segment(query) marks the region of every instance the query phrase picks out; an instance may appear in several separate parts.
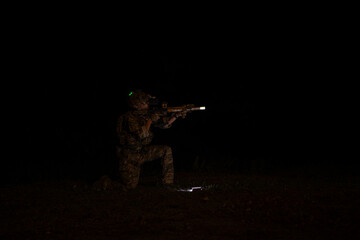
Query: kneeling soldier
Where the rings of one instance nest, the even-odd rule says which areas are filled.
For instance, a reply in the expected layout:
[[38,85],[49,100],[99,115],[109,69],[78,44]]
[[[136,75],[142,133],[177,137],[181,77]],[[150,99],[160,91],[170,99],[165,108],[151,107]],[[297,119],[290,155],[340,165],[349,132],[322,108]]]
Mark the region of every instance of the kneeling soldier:
[[122,181],[126,189],[134,189],[138,184],[140,175],[141,165],[145,162],[152,161],[159,158],[161,159],[162,169],[162,181],[165,186],[173,184],[174,180],[174,170],[172,152],[171,148],[169,146],[157,145],[150,145],[154,134],[150,131],[151,126],[159,127],[165,129],[171,127],[171,124],[180,116],[185,117],[186,112],[179,112],[171,117],[160,117],[158,114],[149,114],[149,105],[150,95],[147,94],[141,91],[133,92],[129,97],[129,106],[133,109],[118,118],[117,125],[117,134],[118,138],[117,155],[119,159],[119,168]]

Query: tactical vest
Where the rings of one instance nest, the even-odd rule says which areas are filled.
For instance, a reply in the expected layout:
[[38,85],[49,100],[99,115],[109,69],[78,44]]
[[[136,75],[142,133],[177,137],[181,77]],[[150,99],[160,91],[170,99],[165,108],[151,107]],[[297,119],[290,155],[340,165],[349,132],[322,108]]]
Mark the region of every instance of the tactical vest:
[[[119,117],[117,121],[116,132],[117,132],[118,142],[119,146],[131,149],[138,150],[136,151],[141,150],[144,145],[147,145],[151,143],[153,135],[151,131],[148,137],[141,139],[136,135],[133,134],[129,132],[129,125],[128,127],[129,115],[132,113],[127,113]],[[140,125],[145,124],[140,121]],[[144,118],[143,121],[145,121]]]

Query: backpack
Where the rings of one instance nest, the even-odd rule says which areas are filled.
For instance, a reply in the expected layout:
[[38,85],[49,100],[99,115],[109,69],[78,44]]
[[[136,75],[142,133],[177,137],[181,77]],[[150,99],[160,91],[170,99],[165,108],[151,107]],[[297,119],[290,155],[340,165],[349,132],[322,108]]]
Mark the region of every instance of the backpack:
[[118,118],[117,122],[116,129],[117,136],[119,141],[118,143],[121,145],[124,145],[125,143],[126,138],[125,133],[123,130],[124,130],[124,119],[125,117],[126,116],[122,115]]

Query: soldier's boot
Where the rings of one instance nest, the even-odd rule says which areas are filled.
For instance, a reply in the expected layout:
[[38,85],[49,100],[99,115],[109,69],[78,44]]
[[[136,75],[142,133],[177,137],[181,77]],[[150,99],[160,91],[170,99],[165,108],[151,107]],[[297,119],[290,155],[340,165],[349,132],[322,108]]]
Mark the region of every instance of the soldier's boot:
[[112,181],[112,188],[113,190],[126,191],[129,189],[124,186],[124,185],[117,181]]
[[98,191],[115,190],[125,191],[127,190],[125,186],[119,182],[117,181],[112,181],[107,175],[103,175],[98,181],[96,181],[93,185],[94,190]]
[[110,178],[106,175],[103,176],[97,181],[93,184],[93,188],[97,191],[101,191],[110,190],[111,188],[112,182]]

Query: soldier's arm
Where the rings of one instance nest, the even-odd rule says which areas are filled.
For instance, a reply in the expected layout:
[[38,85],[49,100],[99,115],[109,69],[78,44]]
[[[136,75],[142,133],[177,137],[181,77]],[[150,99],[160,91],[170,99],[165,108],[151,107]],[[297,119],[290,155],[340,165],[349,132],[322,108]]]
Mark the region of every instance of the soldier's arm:
[[171,127],[173,123],[174,121],[175,123],[176,119],[180,117],[181,115],[184,119],[186,115],[186,111],[180,111],[182,112],[178,112],[164,122],[166,123],[161,127],[165,129],[166,129]]
[[167,124],[164,125],[163,128],[170,128],[173,122],[175,122],[177,118],[178,117],[174,116],[171,118],[170,119],[167,123]]
[[130,133],[131,133],[137,136],[141,139],[148,137],[149,137],[150,133],[149,129],[150,129],[151,122],[152,122],[150,118],[145,125],[141,125],[138,120],[134,117],[129,117],[128,122],[129,129]]
[[150,127],[152,123],[152,119],[150,118],[149,118],[145,126],[145,127],[149,132],[150,128]]

